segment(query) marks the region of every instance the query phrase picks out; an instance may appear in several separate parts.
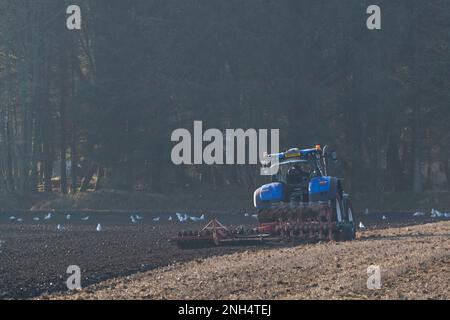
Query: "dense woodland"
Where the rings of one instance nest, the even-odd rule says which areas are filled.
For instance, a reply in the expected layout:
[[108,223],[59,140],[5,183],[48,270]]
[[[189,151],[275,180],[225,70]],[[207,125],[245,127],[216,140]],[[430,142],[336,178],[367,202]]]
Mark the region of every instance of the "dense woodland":
[[[340,155],[338,174],[344,177],[349,190],[366,193],[401,191],[448,190],[450,174],[450,0],[367,1],[363,0],[216,0],[1,0],[0,5],[0,193],[24,195],[37,192],[77,193],[96,187],[169,193],[186,186],[203,186],[217,188],[229,186],[254,187],[259,179],[257,166],[174,166],[170,160],[172,131],[178,128],[192,128],[194,120],[202,120],[208,128],[280,128],[282,147],[309,147],[319,143],[333,145]],[[376,2],[382,9],[382,30],[369,31],[366,26],[366,7]],[[82,8],[82,30],[69,31],[66,27],[66,8],[73,3]]]

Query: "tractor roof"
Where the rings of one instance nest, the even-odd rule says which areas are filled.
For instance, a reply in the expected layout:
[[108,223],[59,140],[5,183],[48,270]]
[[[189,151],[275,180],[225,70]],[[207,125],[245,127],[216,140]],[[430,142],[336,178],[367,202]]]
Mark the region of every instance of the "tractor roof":
[[307,163],[308,161],[309,160],[299,159],[290,159],[292,160],[287,160],[272,164],[271,167],[272,168],[279,166],[290,165],[298,163]]
[[309,149],[305,149],[293,148],[288,150],[284,152],[272,154],[268,155],[267,157],[271,159],[276,159],[281,162],[286,160],[293,159],[299,159],[320,153],[321,153],[322,149],[319,145],[314,148]]

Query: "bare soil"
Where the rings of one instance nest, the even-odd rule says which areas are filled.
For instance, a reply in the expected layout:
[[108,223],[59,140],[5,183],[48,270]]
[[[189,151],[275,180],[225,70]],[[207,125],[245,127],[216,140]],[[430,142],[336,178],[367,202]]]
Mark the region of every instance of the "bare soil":
[[[89,286],[80,292],[40,296],[41,299],[450,299],[450,221],[407,226],[400,225],[388,227],[377,224],[367,230],[358,232],[358,239],[352,242],[307,244],[294,247],[272,248],[261,250],[240,249],[232,253],[221,251],[221,256],[198,257],[188,262],[178,263],[125,277],[118,277]],[[373,264],[381,267],[381,290],[371,290],[367,288],[367,268]]]
[[[51,212],[52,216],[49,220],[43,219],[49,211],[13,212],[0,215],[0,299],[18,299],[31,298],[48,293],[53,293],[67,290],[66,283],[68,276],[65,272],[70,265],[78,265],[82,272],[82,285],[86,286],[112,278],[188,261],[235,252],[246,248],[211,248],[183,251],[170,242],[170,238],[177,235],[178,231],[202,228],[206,222],[179,223],[175,214],[132,212],[108,212],[78,211]],[[229,225],[256,223],[254,219],[243,214],[222,214],[222,220]],[[143,219],[135,224],[131,222],[130,215],[138,213]],[[98,224],[102,226],[102,232],[95,231]],[[63,227],[64,231],[58,231],[57,225]],[[212,218],[213,214],[206,214],[207,219]],[[159,217],[160,221],[156,222],[152,220]],[[248,248],[248,250],[258,250],[258,248]],[[89,216],[89,221],[82,220]],[[66,218],[70,213],[70,221]]]

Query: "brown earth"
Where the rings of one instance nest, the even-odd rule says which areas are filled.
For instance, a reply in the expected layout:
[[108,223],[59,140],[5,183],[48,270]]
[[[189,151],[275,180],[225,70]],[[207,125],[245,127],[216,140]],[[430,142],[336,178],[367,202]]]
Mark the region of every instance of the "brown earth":
[[[42,299],[289,299],[450,299],[450,221],[419,225],[366,230],[358,233],[358,241],[343,243],[318,243],[286,248],[276,248],[264,250],[235,252],[231,254],[198,259],[128,276],[109,280],[89,286],[80,292],[41,296]],[[367,290],[367,268],[371,265],[378,265],[381,269],[381,290]]]

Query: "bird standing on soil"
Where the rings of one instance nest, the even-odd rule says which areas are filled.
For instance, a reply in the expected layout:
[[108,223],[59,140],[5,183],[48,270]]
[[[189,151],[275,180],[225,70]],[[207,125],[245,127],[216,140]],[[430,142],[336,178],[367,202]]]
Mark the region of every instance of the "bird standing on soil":
[[360,222],[359,227],[359,228],[363,230],[366,229],[366,228],[362,222]]
[[180,213],[176,213],[177,217],[180,223],[181,222],[187,222],[185,221],[189,220],[189,216],[186,214],[184,214],[184,216]]
[[96,231],[100,232],[101,231],[104,229],[102,228],[101,224],[98,224],[96,228]]
[[443,214],[437,210],[433,209],[431,211],[431,217],[434,218],[438,218],[443,216]]
[[203,214],[202,216],[198,218],[199,217],[190,217],[191,221],[196,222],[204,221],[205,219],[205,215]]

